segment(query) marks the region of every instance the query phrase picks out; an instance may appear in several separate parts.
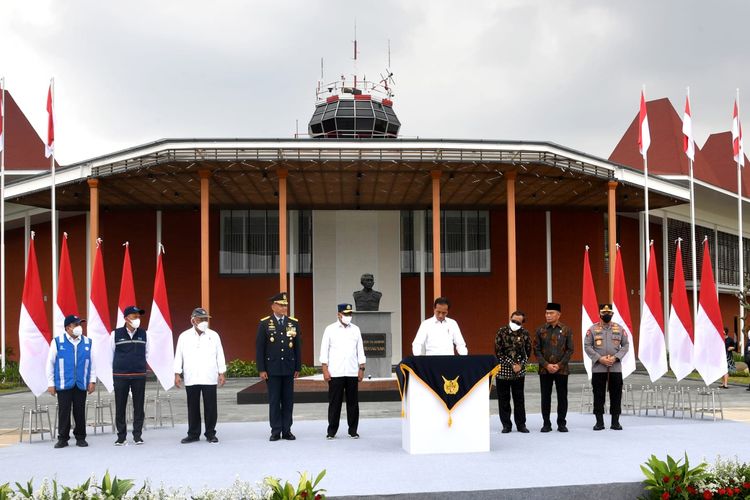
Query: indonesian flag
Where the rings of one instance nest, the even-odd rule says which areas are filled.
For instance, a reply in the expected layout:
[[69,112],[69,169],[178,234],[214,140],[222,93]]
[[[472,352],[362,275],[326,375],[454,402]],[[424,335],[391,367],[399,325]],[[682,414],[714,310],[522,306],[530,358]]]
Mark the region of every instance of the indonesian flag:
[[627,353],[621,361],[622,367],[622,376],[625,378],[635,371],[636,366],[635,357],[635,344],[632,332],[632,321],[629,307],[627,286],[625,280],[619,245],[617,245],[615,264],[616,264],[614,289],[613,292],[613,317],[612,321],[619,324],[623,327],[623,335],[629,336],[630,345]]
[[19,320],[20,374],[26,384],[35,396],[39,396],[48,389],[48,382],[46,374],[46,366],[51,338],[38,269],[37,261],[34,244],[34,232],[31,232],[31,238]]
[[109,392],[113,392],[113,381],[112,370],[113,354],[111,344],[107,291],[101,247],[102,240],[98,239],[92,274],[87,335],[92,341],[92,357],[98,378]]
[[682,129],[683,135],[683,146],[685,154],[689,159],[694,161],[695,155],[695,146],[692,128],[692,121],[689,97],[687,94],[685,104],[685,109],[683,117],[683,125]]
[[659,281],[659,277],[656,266],[655,252],[652,241],[650,245],[650,255],[646,281],[646,288],[640,325],[640,333],[638,351],[638,357],[650,375],[651,382],[654,382],[666,373],[668,369],[664,333],[664,322]]
[[124,311],[126,307],[136,304],[131,262],[129,252],[129,242],[124,243],[125,250],[118,304],[118,314],[116,320],[116,328],[119,328],[125,325],[124,315]]
[[[582,346],[584,344],[586,335],[590,327],[599,322],[598,305],[595,289],[590,267],[589,254],[589,247],[586,246],[584,255],[583,270],[582,304],[581,327]],[[590,380],[592,377],[592,361],[584,352],[583,357],[584,364]]]
[[697,316],[695,322],[694,357],[694,364],[707,386],[721,377],[728,371],[723,331],[723,326],[712,269],[708,241],[706,237],[704,244],[699,304]]
[[740,163],[744,168],[744,152],[742,132],[741,123],[739,117],[738,104],[735,99],[733,114],[732,129],[733,157],[735,162]]
[[45,155],[47,158],[51,157],[54,153],[54,127],[53,106],[52,85],[51,83],[48,90],[47,103],[46,107],[48,114],[48,127],[47,142],[45,146]]
[[151,313],[148,328],[149,349],[147,359],[148,363],[164,389],[169,390],[174,384],[174,347],[168,301],[162,261],[163,248],[161,245],[157,258],[157,267],[154,288],[154,293]]
[[67,233],[63,233],[63,237],[60,261],[57,296],[54,310],[53,327],[53,336],[62,336],[64,333],[64,320],[67,315],[79,315],[74,283],[70,262],[67,243]]
[[680,381],[694,370],[693,359],[693,325],[688,302],[682,261],[681,240],[678,240],[675,255],[674,281],[673,285],[672,298],[668,327],[669,361],[672,370],[677,380]]
[[639,151],[645,160],[647,153],[647,151],[650,145],[650,132],[647,115],[647,110],[644,92],[642,90],[640,98],[639,121],[638,141]]

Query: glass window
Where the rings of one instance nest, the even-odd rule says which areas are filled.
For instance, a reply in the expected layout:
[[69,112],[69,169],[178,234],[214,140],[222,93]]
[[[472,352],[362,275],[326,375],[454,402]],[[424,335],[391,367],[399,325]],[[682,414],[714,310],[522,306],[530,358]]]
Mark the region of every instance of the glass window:
[[[674,279],[674,259],[677,239],[682,237],[682,259],[686,282],[692,283],[692,279],[691,234],[689,222],[685,222],[680,220],[668,218],[669,264],[669,273],[670,279]],[[703,239],[708,236],[709,246],[713,255],[716,255],[716,235],[714,229],[705,226],[695,225],[696,241],[696,254],[697,276],[700,281],[701,276],[701,266],[703,255]]]
[[[220,217],[220,274],[268,274],[279,273],[278,221],[278,211],[254,210],[222,210]],[[295,272],[303,274],[311,272],[312,260],[312,211],[298,211],[298,236],[296,240],[296,263]]]

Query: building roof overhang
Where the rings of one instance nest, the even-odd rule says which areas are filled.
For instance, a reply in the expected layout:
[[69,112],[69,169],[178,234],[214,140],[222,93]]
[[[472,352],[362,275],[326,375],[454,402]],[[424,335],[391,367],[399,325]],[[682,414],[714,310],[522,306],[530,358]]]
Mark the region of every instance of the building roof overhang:
[[[607,182],[617,180],[617,211],[638,211],[643,209],[643,174],[635,169],[549,142],[406,139],[321,140],[305,139],[165,139],[59,168],[56,173],[57,205],[60,210],[86,210],[89,202],[88,178],[99,178],[100,204],[109,208],[146,207],[194,207],[200,203],[199,170],[211,171],[210,200],[213,205],[269,208],[278,206],[278,170],[288,170],[288,204],[290,208],[350,208],[375,209],[426,208],[431,205],[431,171],[441,171],[441,202],[444,207],[471,208],[501,206],[506,204],[506,175],[513,170],[517,173],[516,202],[518,206],[534,209],[565,208],[607,209]],[[26,205],[49,207],[51,174],[47,172],[10,181],[6,189],[6,200]],[[649,177],[650,207],[655,208],[685,203],[689,196],[688,189],[679,183],[658,177]]]

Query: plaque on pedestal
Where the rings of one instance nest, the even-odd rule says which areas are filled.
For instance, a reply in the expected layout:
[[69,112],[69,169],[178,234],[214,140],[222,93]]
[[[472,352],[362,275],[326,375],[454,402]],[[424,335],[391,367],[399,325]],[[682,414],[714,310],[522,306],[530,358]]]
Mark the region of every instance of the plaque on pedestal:
[[391,328],[391,312],[383,311],[354,311],[352,323],[359,327],[362,335],[364,351],[367,359],[366,363],[365,378],[386,378],[391,376],[392,333]]

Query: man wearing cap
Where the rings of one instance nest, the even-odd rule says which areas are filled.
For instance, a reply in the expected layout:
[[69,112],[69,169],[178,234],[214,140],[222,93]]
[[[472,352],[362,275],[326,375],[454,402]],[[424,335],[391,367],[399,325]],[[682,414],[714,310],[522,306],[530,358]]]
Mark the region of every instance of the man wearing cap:
[[434,315],[421,323],[416,336],[412,344],[413,355],[454,355],[454,346],[459,355],[468,355],[466,343],[462,336],[460,329],[456,321],[448,317],[451,302],[445,297],[438,297],[434,302]]
[[271,428],[270,441],[287,440],[294,440],[297,438],[291,433],[293,404],[294,379],[298,377],[301,367],[301,358],[300,331],[297,318],[287,316],[288,306],[288,297],[285,291],[270,298],[272,314],[261,319],[258,326],[256,338],[256,361],[261,379],[267,382],[269,401],[269,417]]
[[132,392],[133,418],[133,427],[132,432],[134,443],[141,446],[144,442],[142,436],[143,423],[145,416],[144,411],[146,376],[147,365],[146,360],[149,348],[146,330],[140,328],[140,318],[146,311],[135,306],[127,306],[123,312],[125,325],[114,330],[111,335],[111,339],[113,354],[113,367],[112,367],[115,398],[117,438],[115,445],[120,447],[125,444],[127,432],[125,413],[128,399],[128,394]]
[[53,448],[62,448],[68,446],[71,426],[70,417],[72,408],[75,425],[73,432],[78,447],[87,447],[86,438],[85,408],[87,393],[93,393],[96,377],[91,356],[91,340],[83,335],[82,323],[86,320],[70,314],[64,320],[65,335],[54,337],[50,345],[46,370],[48,382],[48,392],[53,395],[57,395],[58,407],[58,439]]
[[620,324],[612,322],[613,312],[611,304],[600,304],[600,322],[591,326],[587,332],[584,341],[584,351],[592,359],[592,385],[594,400],[593,410],[596,418],[596,425],[592,428],[596,431],[604,429],[603,415],[607,389],[609,390],[611,422],[610,428],[616,430],[623,430],[618,420],[621,413],[622,379],[622,360],[628,351],[630,346],[626,331]]
[[550,432],[552,428],[550,419],[552,386],[555,385],[557,400],[557,427],[559,432],[568,432],[566,419],[568,403],[567,398],[567,389],[569,369],[568,364],[573,353],[573,333],[571,329],[559,321],[561,314],[561,304],[551,302],[546,304],[545,313],[546,323],[536,330],[535,352],[539,365],[541,396],[541,409],[543,420],[543,426],[541,432]]
[[323,335],[319,360],[322,366],[324,380],[328,382],[329,387],[328,396],[329,405],[328,410],[328,418],[327,439],[333,439],[338,431],[342,403],[345,393],[348,430],[349,436],[355,439],[359,438],[358,429],[359,409],[358,402],[358,383],[362,381],[364,374],[366,361],[360,329],[352,323],[352,304],[338,304],[337,321],[326,327]]
[[180,441],[184,444],[200,440],[201,422],[200,405],[201,393],[203,398],[205,425],[205,437],[209,443],[218,443],[215,427],[217,420],[217,386],[223,386],[225,382],[226,362],[221,342],[217,332],[208,328],[208,319],[211,317],[204,308],[195,308],[191,315],[191,327],[179,335],[174,359],[175,385],[181,387],[181,375],[184,380],[187,398],[188,414],[188,435]]

